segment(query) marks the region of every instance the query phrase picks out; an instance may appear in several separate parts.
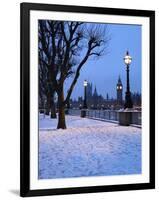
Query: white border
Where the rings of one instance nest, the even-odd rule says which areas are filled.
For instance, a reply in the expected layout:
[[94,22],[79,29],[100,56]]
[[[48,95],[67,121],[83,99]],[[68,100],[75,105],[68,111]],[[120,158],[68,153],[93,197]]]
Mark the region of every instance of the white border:
[[[110,15],[70,13],[64,12],[33,11],[31,11],[30,14],[30,189],[43,189],[64,188],[75,187],[88,186],[111,185],[125,184],[138,183],[149,183],[149,58],[150,54],[149,49],[150,44],[149,43],[149,17],[140,17],[122,16]],[[107,176],[97,177],[92,177],[70,178],[60,179],[38,180],[38,101],[37,103],[38,95],[38,19],[43,19],[76,21],[99,22],[108,23],[137,24],[142,25],[142,120],[143,124],[142,131],[142,175]]]

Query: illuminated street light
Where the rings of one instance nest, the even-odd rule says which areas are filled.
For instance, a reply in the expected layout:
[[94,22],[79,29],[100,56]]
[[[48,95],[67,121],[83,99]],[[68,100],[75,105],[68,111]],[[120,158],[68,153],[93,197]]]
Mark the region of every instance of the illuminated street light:
[[132,102],[130,89],[129,76],[129,67],[132,61],[132,57],[130,56],[128,51],[127,50],[125,57],[124,56],[124,61],[126,65],[127,82],[127,84],[125,96],[125,103],[124,107],[125,109],[127,108],[131,108],[133,107],[133,103]]
[[86,109],[87,109],[87,96],[86,91],[88,83],[85,79],[83,84],[84,86],[84,97],[83,108]]

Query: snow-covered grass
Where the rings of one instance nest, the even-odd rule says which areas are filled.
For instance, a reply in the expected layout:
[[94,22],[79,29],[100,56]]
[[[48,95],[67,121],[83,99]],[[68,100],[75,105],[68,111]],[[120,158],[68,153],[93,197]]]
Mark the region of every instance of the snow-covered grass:
[[41,115],[39,118],[39,179],[46,179],[70,177],[93,176],[121,175],[132,174],[137,174],[141,173],[141,129],[133,127],[120,126],[116,124],[85,118],[81,118],[77,116],[66,116],[67,130],[61,130],[63,129],[58,130],[56,129],[57,123],[57,119],[50,119],[49,117],[43,118]]

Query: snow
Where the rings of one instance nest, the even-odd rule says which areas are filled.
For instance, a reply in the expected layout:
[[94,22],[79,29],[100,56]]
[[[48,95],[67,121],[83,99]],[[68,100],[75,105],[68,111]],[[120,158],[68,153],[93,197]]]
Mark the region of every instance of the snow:
[[69,177],[100,176],[120,175],[137,174],[141,174],[141,129],[134,127],[118,126],[120,125],[112,123],[106,122],[85,118],[81,118],[77,116],[66,116],[67,129],[63,130],[62,129],[56,130],[57,120],[47,117],[43,118],[42,114],[39,118],[39,179],[48,179]]

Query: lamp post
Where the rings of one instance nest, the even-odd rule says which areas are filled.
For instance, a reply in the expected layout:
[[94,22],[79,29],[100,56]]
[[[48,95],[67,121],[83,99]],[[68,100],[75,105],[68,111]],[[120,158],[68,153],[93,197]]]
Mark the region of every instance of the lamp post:
[[88,82],[85,80],[84,81],[83,85],[84,83],[84,97],[83,108],[86,109],[87,109],[87,97],[86,90]]
[[83,84],[84,86],[84,98],[83,105],[83,109],[81,109],[81,116],[82,118],[86,117],[87,101],[87,96],[86,92],[87,84],[88,84],[86,80],[85,79]]
[[129,76],[129,67],[131,63],[132,59],[132,57],[130,56],[128,51],[127,50],[125,57],[124,56],[124,61],[126,65],[127,82],[126,90],[125,97],[125,103],[124,107],[125,109],[127,108],[131,108],[133,107],[133,103],[132,102],[130,89]]

